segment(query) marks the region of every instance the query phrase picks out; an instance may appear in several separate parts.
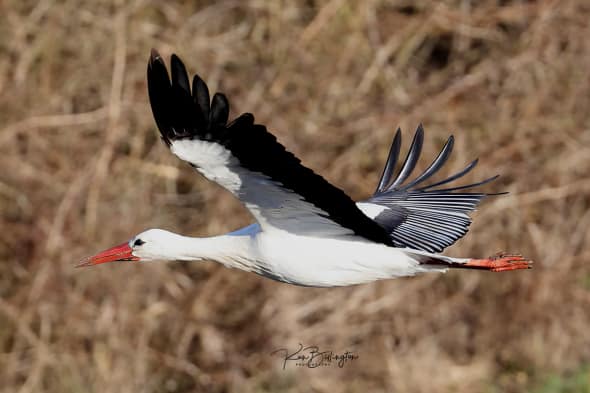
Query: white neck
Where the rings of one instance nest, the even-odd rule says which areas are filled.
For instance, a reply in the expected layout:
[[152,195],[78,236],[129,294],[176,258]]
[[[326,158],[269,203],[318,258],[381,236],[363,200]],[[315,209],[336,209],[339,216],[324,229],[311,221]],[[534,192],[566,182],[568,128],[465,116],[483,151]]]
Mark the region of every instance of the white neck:
[[232,234],[219,236],[201,238],[189,237],[162,230],[150,230],[136,236],[147,242],[133,253],[144,260],[177,260],[182,261],[213,260],[230,267],[235,267],[247,270],[252,270],[250,254],[250,236],[236,236]]
[[173,254],[169,255],[170,259],[174,259],[182,261],[190,261],[208,259],[217,261],[235,252],[236,244],[234,244],[235,238],[220,236],[200,238],[190,237],[180,235],[176,235],[175,241],[170,245],[173,246]]

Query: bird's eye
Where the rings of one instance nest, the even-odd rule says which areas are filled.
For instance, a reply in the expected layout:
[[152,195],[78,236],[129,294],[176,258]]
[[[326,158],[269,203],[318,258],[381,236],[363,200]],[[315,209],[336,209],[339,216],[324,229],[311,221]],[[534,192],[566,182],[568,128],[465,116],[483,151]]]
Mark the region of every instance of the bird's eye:
[[146,242],[140,239],[136,239],[133,244],[133,246],[140,246],[144,244]]

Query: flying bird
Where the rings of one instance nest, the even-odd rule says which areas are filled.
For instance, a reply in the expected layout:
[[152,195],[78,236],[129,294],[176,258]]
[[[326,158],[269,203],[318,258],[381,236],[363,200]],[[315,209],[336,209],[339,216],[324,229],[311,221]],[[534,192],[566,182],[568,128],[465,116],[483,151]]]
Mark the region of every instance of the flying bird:
[[190,83],[185,66],[175,54],[171,56],[170,75],[161,56],[153,49],[147,67],[148,90],[152,111],[162,139],[172,152],[208,179],[219,184],[242,202],[254,218],[255,223],[225,235],[202,238],[187,237],[160,229],[146,230],[124,243],[81,261],[77,266],[92,266],[108,262],[168,260],[192,261],[213,260],[231,268],[246,270],[282,282],[304,286],[324,287],[343,286],[430,272],[443,272],[451,268],[481,269],[496,272],[530,268],[533,262],[518,255],[500,254],[484,259],[450,257],[438,254],[465,234],[471,222],[469,214],[488,194],[473,190],[494,180],[496,176],[471,184],[455,186],[449,184],[469,173],[477,164],[477,159],[457,173],[438,181],[424,185],[448,160],[455,142],[451,135],[435,159],[425,171],[409,181],[420,155],[425,135],[421,124],[416,131],[408,153],[399,170],[395,171],[401,148],[401,130],[397,130],[381,177],[373,196],[356,203],[341,190],[305,166],[247,112],[228,123],[229,103],[225,95],[216,92],[211,99],[207,84],[196,74]]

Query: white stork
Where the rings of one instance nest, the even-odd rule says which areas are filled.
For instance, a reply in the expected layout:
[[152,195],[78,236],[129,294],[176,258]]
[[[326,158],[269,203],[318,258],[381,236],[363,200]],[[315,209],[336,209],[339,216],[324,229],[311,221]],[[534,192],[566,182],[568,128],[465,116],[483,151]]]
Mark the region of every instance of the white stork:
[[397,175],[393,175],[400,151],[401,133],[397,131],[378,188],[369,199],[356,203],[342,191],[306,167],[280,144],[264,125],[256,124],[252,114],[246,112],[228,124],[229,103],[223,94],[217,92],[211,100],[207,85],[198,75],[194,76],[191,87],[185,67],[176,55],[171,56],[171,77],[160,55],[152,49],[147,72],[149,96],[154,117],[164,142],[176,156],[187,162],[208,179],[221,185],[243,203],[257,222],[225,235],[203,238],[187,237],[160,229],[146,230],[124,243],[81,261],[78,266],[92,266],[108,262],[168,260],[193,261],[212,260],[229,267],[242,269],[279,281],[297,285],[323,287],[342,286],[429,272],[443,272],[450,268],[482,269],[496,272],[530,268],[532,262],[519,255],[500,254],[486,259],[454,258],[437,254],[465,234],[471,222],[469,214],[488,193],[465,191],[495,180],[496,176],[477,183],[452,187],[442,187],[466,174],[476,166],[477,159],[459,172],[443,180],[427,185],[422,184],[437,172],[449,158],[454,142],[452,135],[430,166],[413,180],[406,182],[417,163],[423,142],[423,128],[418,127],[407,156]]

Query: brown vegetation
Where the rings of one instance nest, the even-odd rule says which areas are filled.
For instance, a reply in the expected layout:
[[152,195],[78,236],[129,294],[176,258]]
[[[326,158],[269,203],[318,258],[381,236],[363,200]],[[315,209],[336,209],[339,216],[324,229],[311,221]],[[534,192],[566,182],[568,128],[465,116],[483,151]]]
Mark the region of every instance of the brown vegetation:
[[[548,375],[566,375],[584,370],[590,358],[590,253],[586,247],[590,234],[590,6],[586,0],[544,1],[280,1],[232,1],[206,2],[9,0],[0,3],[0,390],[7,392],[304,392],[363,391],[434,392],[524,392],[542,387]],[[405,147],[419,121],[426,129],[424,168],[451,132],[456,136],[455,152],[448,173],[478,156],[481,162],[470,181],[499,173],[503,176],[487,189],[511,193],[483,203],[468,236],[447,251],[450,255],[483,257],[501,250],[520,252],[537,261],[533,270],[497,274],[460,271],[337,289],[314,289],[289,286],[208,263],[113,264],[81,270],[71,268],[79,258],[123,241],[147,227],[161,227],[196,236],[224,233],[251,221],[237,201],[172,156],[158,138],[147,100],[145,70],[151,46],[167,57],[175,51],[216,90],[226,92],[234,115],[249,110],[308,165],[358,199],[373,191],[396,126],[403,127]],[[268,353],[279,347],[295,348],[299,342],[337,351],[352,350],[360,357],[343,368],[312,369],[283,365]]]

